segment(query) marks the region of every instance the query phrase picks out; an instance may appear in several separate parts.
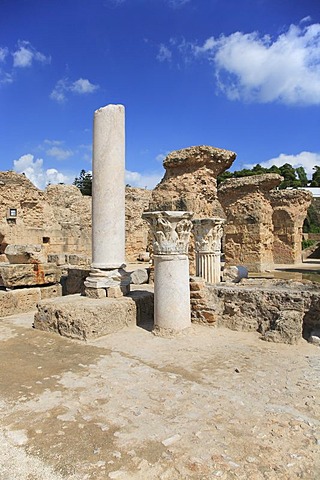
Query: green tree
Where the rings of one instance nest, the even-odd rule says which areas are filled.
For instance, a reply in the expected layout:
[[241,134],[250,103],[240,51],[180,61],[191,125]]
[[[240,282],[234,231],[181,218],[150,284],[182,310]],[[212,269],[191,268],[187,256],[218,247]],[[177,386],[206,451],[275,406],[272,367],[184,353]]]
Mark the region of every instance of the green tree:
[[312,176],[312,179],[310,185],[312,187],[320,187],[320,167],[318,166],[316,166],[312,168],[315,170]]
[[280,169],[280,173],[284,178],[283,182],[279,185],[279,189],[284,189],[289,187],[294,188],[298,188],[296,187],[300,186],[300,182],[297,178],[295,169],[290,164],[286,163],[279,168]]
[[86,172],[83,168],[80,173],[79,177],[76,177],[73,183],[75,185],[78,187],[83,195],[92,196],[92,175],[90,172]]
[[300,166],[295,169],[297,175],[300,182],[300,186],[303,187],[309,186],[308,185],[309,181],[308,180],[307,175],[305,171],[304,167]]

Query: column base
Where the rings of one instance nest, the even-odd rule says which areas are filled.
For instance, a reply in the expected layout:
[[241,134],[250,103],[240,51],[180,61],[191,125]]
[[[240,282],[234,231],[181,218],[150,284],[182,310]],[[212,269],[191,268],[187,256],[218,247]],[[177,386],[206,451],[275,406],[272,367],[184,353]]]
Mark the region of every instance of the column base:
[[92,298],[101,298],[108,297],[115,298],[126,295],[130,292],[130,275],[122,268],[107,270],[92,268],[90,274],[86,279],[84,283],[85,289],[85,295]]

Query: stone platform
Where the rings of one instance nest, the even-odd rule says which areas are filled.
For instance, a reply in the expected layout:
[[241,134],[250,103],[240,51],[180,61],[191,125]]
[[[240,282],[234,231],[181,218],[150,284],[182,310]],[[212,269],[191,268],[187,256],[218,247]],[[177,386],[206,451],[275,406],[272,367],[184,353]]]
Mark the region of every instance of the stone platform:
[[115,332],[125,327],[136,326],[148,321],[153,320],[153,295],[152,288],[145,286],[144,289],[137,289],[133,291],[126,297],[114,298],[102,298],[96,299],[83,296],[77,294],[39,302],[37,306],[38,310],[34,318],[34,325],[37,329],[56,332],[63,336],[75,339],[82,340],[98,337]]

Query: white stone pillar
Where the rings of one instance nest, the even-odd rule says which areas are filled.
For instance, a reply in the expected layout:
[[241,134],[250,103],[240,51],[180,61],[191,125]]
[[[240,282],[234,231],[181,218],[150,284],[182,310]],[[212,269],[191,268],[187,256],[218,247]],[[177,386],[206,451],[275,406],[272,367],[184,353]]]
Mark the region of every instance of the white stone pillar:
[[108,105],[95,111],[93,129],[93,164],[92,187],[92,257],[91,272],[85,283],[86,288],[107,288],[123,285],[125,258],[125,110],[123,105]]
[[159,334],[169,335],[180,331],[191,326],[189,274],[188,245],[192,224],[190,220],[192,216],[192,212],[176,211],[159,211],[155,212],[147,212],[143,213],[143,218],[149,221],[154,239],[153,243],[154,259],[154,331]]
[[207,283],[219,283],[221,280],[221,241],[223,234],[223,225],[226,221],[224,219],[217,217],[212,218],[196,219],[192,221],[195,240],[196,273],[196,275],[204,278]]

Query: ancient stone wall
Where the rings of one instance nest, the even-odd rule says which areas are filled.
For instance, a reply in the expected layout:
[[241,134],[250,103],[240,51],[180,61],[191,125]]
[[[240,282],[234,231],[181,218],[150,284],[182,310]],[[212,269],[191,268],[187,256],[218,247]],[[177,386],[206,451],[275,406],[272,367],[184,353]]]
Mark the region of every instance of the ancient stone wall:
[[275,264],[292,264],[301,262],[302,258],[302,229],[304,221],[307,215],[307,210],[311,203],[312,199],[312,194],[307,191],[293,189],[295,190],[274,190],[269,192],[269,197],[273,212],[272,218],[274,229],[273,256]]
[[[36,188],[24,175],[9,171],[10,172],[0,172],[0,253],[4,261],[3,254],[7,244],[29,244],[42,245],[46,255],[58,254],[67,254],[68,259],[73,253],[87,258],[91,261],[91,197],[82,195],[79,189],[72,185],[50,185],[43,191]],[[136,261],[139,253],[146,251],[148,231],[147,223],[141,218],[142,212],[148,207],[151,196],[151,190],[135,188],[126,188],[126,255],[128,261]],[[16,216],[9,216],[10,210],[16,210]]]
[[240,284],[235,285],[228,283],[216,285],[205,284],[203,280],[197,277],[193,277],[190,284],[191,296],[192,322],[225,327],[233,330],[254,331],[261,333],[262,339],[274,342],[294,344],[299,342],[302,338],[309,339],[313,331],[319,330],[320,326],[319,316],[320,312],[320,285],[311,283],[279,280],[242,280]]
[[278,185],[282,179],[281,175],[273,174],[267,174],[248,177],[233,178],[226,181],[221,184],[218,190],[218,195],[227,217],[225,228],[224,246],[225,260],[227,265],[244,265],[249,271],[256,272],[262,272],[273,268],[273,223],[272,219],[273,211],[267,192]]

